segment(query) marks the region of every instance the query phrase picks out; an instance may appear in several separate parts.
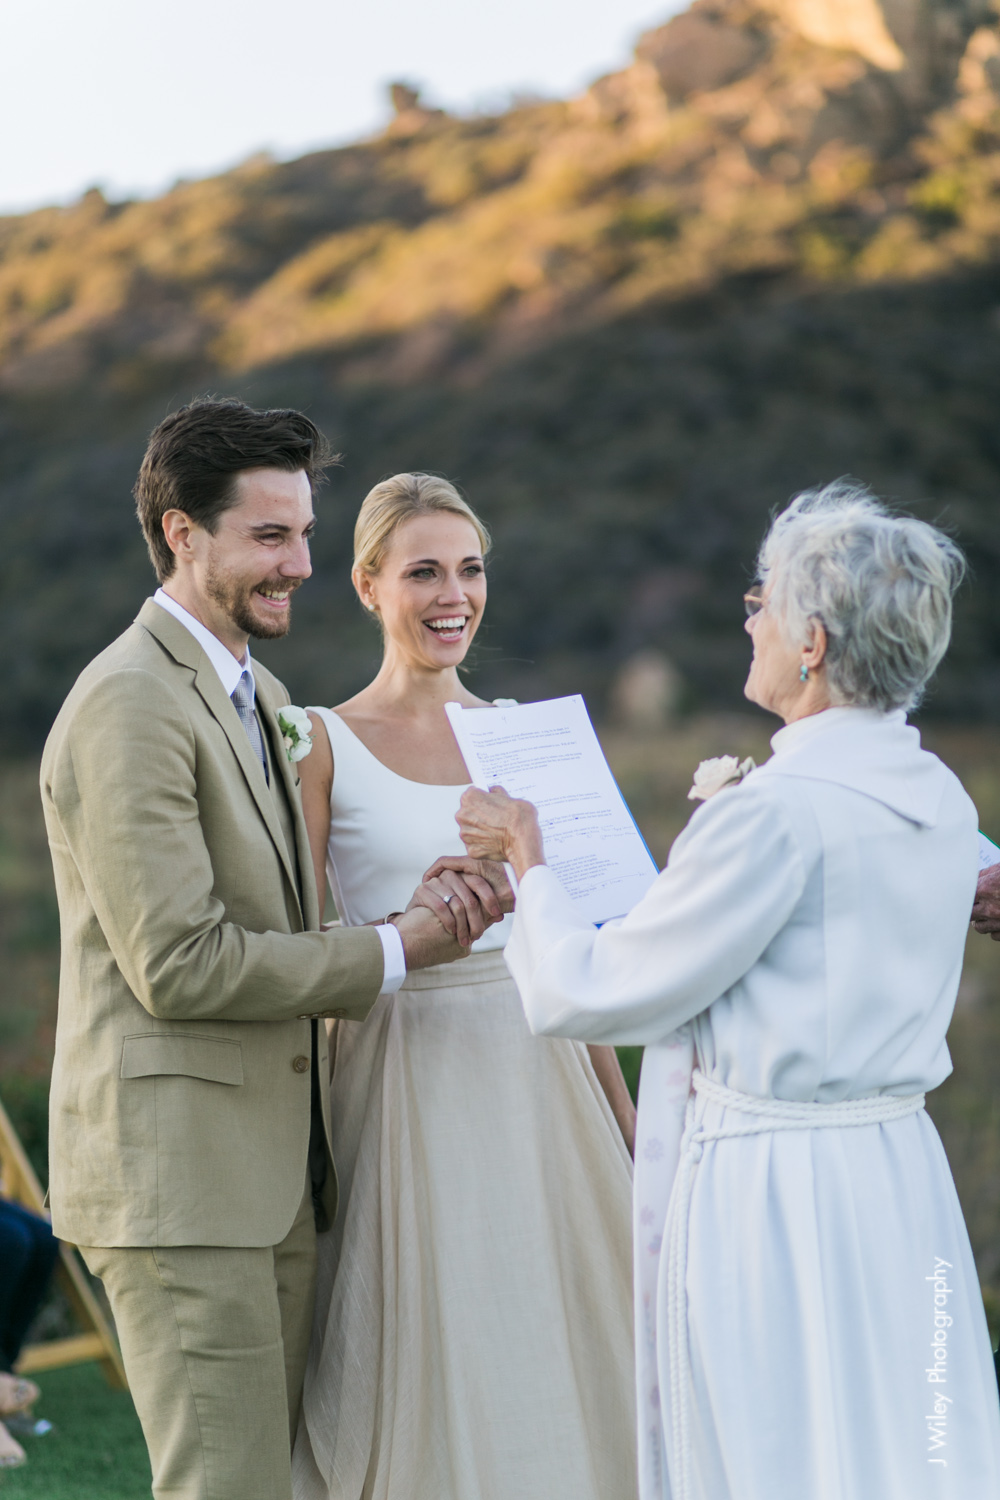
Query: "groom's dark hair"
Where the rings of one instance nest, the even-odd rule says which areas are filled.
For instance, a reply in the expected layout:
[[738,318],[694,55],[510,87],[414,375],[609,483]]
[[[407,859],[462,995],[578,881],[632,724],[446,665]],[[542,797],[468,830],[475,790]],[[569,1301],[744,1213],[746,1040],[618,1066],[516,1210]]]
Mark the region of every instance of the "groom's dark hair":
[[174,574],[176,560],[163,535],[163,517],[168,510],[179,509],[206,530],[214,534],[221,514],[236,503],[235,480],[241,471],[269,467],[289,472],[305,471],[312,488],[323,479],[325,469],[336,460],[325,437],[308,417],[293,409],[257,410],[235,398],[201,398],[168,415],[152,432],[134,490],[137,511],[156,576],[161,584]]

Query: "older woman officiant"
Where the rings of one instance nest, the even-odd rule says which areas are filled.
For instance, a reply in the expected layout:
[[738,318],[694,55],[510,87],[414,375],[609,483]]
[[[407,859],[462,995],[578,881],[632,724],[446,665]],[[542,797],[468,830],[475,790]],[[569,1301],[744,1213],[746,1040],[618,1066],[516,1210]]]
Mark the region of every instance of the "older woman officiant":
[[546,864],[534,809],[499,792],[466,792],[458,819],[470,855],[511,862],[519,880],[515,929],[505,952],[533,1032],[594,1042],[647,1044],[639,1103],[635,1231],[641,1485],[645,1500],[983,1500],[1000,1495],[1000,1413],[978,1280],[947,1160],[923,1100],[951,1071],[945,1036],[955,1001],[977,872],[977,813],[962,787],[905,722],[949,644],[952,596],[964,567],[958,549],[932,526],[890,514],[863,490],[842,484],[799,497],[772,525],[759,556],[759,588],[746,598],[753,657],[745,694],[783,719],[769,761],[698,808],[647,896],[623,919],[597,930],[581,918]]

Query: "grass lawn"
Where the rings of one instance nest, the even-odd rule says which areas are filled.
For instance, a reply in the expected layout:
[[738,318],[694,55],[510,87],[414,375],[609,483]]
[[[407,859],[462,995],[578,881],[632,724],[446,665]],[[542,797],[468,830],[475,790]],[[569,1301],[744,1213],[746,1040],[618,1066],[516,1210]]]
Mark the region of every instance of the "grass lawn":
[[18,1438],[28,1455],[28,1463],[20,1469],[0,1473],[0,1492],[5,1500],[138,1500],[147,1500],[151,1492],[150,1470],[140,1427],[128,1392],[110,1390],[98,1365],[86,1364],[41,1374],[36,1379],[43,1392],[35,1414],[52,1422],[55,1430],[42,1438]]

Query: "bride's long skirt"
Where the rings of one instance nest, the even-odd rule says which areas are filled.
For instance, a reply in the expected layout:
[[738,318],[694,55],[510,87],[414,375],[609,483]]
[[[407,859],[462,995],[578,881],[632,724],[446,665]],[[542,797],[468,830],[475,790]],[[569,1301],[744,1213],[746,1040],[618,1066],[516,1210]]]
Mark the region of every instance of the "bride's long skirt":
[[633,1500],[636,1488],[630,1213],[631,1163],[584,1046],[570,1041],[532,1038],[500,951],[410,975],[398,995],[380,1000],[364,1024],[339,1023],[332,1097],[334,1141],[341,1195],[337,1223],[321,1240],[317,1313],[293,1469],[295,1500]]

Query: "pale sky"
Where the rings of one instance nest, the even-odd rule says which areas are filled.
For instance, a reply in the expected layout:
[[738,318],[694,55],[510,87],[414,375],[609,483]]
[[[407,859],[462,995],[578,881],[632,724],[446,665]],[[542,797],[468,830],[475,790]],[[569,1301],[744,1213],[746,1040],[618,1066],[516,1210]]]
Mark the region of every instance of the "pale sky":
[[428,103],[464,110],[498,104],[513,91],[565,97],[628,60],[637,35],[685,6],[681,0],[353,0],[129,0],[0,0],[0,213],[70,199],[97,183],[112,197],[160,191],[179,177],[199,177],[224,168],[263,148],[285,158],[314,147],[342,143],[372,131],[387,118],[386,83],[399,77],[421,85]]

